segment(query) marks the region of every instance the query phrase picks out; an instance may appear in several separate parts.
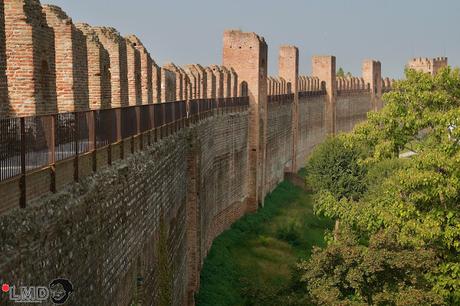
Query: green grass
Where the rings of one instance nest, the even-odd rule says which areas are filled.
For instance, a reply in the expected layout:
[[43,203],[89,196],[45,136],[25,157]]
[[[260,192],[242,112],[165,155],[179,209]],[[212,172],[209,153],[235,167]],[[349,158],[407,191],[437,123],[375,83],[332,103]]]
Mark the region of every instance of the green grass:
[[[313,204],[311,195],[287,182],[282,182],[276,190],[266,197],[265,206],[256,213],[247,215],[234,224],[216,239],[205,261],[201,276],[201,288],[196,297],[196,304],[201,306],[248,305],[274,305],[278,304],[287,305],[289,299],[295,300],[299,288],[296,288],[296,275],[294,267],[300,258],[309,258],[313,245],[324,246],[324,230],[332,228],[332,221],[316,217],[313,213]],[[292,301],[291,305],[297,304]]]

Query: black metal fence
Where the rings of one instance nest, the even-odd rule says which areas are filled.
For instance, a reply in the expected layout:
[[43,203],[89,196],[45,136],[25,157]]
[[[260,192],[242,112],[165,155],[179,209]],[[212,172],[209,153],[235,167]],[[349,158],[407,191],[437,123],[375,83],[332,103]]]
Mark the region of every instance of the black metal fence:
[[248,106],[249,101],[248,97],[239,97],[238,98],[210,99],[180,101],[98,110],[16,118],[0,118],[0,182],[13,178],[20,175],[24,176],[27,172],[52,165],[59,161],[74,158],[80,154],[84,154],[110,145],[142,133],[189,119],[198,119],[214,110],[227,110],[231,108],[244,108]]

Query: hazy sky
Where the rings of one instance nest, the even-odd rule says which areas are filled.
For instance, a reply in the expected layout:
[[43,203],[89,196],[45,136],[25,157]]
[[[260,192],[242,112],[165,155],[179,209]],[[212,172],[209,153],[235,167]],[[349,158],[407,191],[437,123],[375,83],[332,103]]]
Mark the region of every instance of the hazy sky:
[[42,3],[51,3],[62,7],[75,22],[83,21],[93,25],[115,26],[123,35],[134,33],[142,40],[158,65],[172,60],[176,64],[198,63],[205,65],[221,62],[222,34],[225,29],[240,29],[257,33],[264,36],[269,46],[269,74],[277,74],[277,48],[283,44],[294,44],[300,48],[300,73],[309,74],[311,70],[310,59],[313,54],[331,54],[337,56],[337,66],[360,76],[361,61],[366,58],[373,58],[381,61],[384,76],[401,77],[406,60],[416,56],[429,57],[448,56],[450,65],[460,66],[460,0],[377,0],[180,0],[129,0],[42,0]]

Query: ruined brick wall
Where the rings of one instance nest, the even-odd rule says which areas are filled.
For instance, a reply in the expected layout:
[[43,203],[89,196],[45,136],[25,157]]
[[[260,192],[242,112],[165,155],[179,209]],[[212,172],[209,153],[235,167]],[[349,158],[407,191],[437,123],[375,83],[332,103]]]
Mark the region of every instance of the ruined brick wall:
[[266,177],[265,182],[267,191],[270,192],[284,179],[284,172],[289,169],[292,161],[292,109],[293,103],[292,99],[287,101],[268,101],[267,108],[268,113],[267,118],[267,138],[266,142],[267,146],[265,170]]

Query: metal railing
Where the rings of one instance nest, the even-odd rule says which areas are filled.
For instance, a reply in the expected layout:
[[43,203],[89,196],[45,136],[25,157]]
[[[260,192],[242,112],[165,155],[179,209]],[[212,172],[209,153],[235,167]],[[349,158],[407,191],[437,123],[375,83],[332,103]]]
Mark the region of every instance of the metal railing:
[[[53,171],[56,162],[71,159],[75,159],[74,176],[78,180],[78,155],[94,152],[99,148],[109,147],[109,153],[111,145],[131,139],[131,151],[134,151],[134,138],[148,131],[168,127],[172,132],[208,116],[215,112],[237,110],[247,108],[249,101],[248,97],[180,101],[106,109],[36,116],[12,118],[0,118],[0,182],[15,178],[20,176],[21,189],[25,189],[25,177],[28,172],[47,167]],[[140,147],[143,148],[144,137],[140,137]],[[149,134],[147,140],[149,144],[153,141]],[[112,163],[109,156],[108,164]]]
[[282,104],[288,103],[292,103],[294,98],[294,94],[280,94],[278,95],[268,95],[267,97],[267,101],[268,103],[279,102]]

